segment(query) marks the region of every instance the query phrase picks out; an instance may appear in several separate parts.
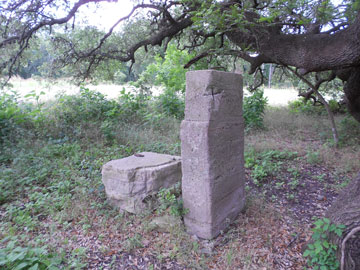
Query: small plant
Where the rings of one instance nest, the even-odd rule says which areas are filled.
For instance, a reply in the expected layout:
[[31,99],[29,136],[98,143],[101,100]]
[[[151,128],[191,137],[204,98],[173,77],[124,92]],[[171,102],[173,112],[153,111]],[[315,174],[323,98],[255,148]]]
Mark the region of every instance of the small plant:
[[300,176],[301,175],[299,170],[296,168],[288,168],[287,170],[292,176],[292,180],[289,182],[290,188],[294,190],[298,187],[300,183],[299,184],[299,179],[298,179]]
[[306,155],[306,159],[309,164],[320,164],[322,161],[320,154],[318,151],[308,151]]
[[264,181],[266,177],[271,176],[279,170],[281,165],[284,164],[282,160],[289,159],[293,159],[297,156],[297,152],[291,152],[283,151],[285,152],[274,150],[268,150],[257,154],[253,149],[245,153],[245,167],[253,170],[251,174],[253,181],[257,186],[261,186]]
[[280,189],[284,186],[285,182],[281,181],[282,182],[277,182],[275,183],[275,187],[276,189]]
[[293,180],[289,182],[289,184],[292,190],[295,190],[299,185],[299,180],[297,179],[293,179]]
[[314,270],[335,270],[339,269],[339,262],[337,261],[336,254],[337,246],[329,242],[328,237],[328,233],[334,233],[338,236],[342,236],[343,229],[346,227],[343,225],[339,225],[331,224],[329,219],[323,218],[324,219],[319,219],[314,222],[315,227],[312,229],[313,233],[312,237],[313,243],[309,244],[303,255],[305,257],[307,257],[307,263],[310,268]]
[[199,250],[199,243],[197,241],[193,241],[195,242],[192,242],[192,250],[196,252]]
[[321,182],[323,182],[326,176],[326,174],[325,173],[321,174],[313,177],[316,179]]
[[287,199],[291,201],[294,200],[295,200],[295,194],[291,193],[287,193],[286,196]]
[[287,171],[292,174],[293,178],[295,178],[295,179],[299,177],[300,177],[300,171],[296,168],[288,168]]
[[60,264],[62,260],[47,252],[46,247],[37,248],[35,247],[21,247],[17,245],[17,241],[13,240],[9,241],[6,247],[0,250],[0,268],[5,270],[18,269],[41,270],[50,269],[59,269]]
[[234,254],[233,249],[230,249],[226,254],[226,259],[227,265],[231,266],[233,262],[234,258]]
[[182,199],[180,199],[176,198],[180,195],[180,184],[176,184],[173,188],[168,189],[162,188],[158,193],[158,199],[160,204],[158,208],[158,213],[161,213],[169,209],[171,215],[176,216],[183,216],[189,211],[186,209],[184,209]]
[[267,163],[262,163],[264,164],[255,164],[252,171],[251,175],[254,183],[258,186],[260,186],[262,181],[269,175],[269,172]]
[[87,249],[82,247],[78,247],[73,250],[69,258],[68,259],[68,263],[70,267],[70,269],[84,269],[87,265],[86,261],[85,263],[86,253]]
[[143,237],[138,233],[133,236],[134,237],[130,237],[126,240],[125,244],[126,250],[131,251],[138,248],[142,248],[143,246],[141,239]]

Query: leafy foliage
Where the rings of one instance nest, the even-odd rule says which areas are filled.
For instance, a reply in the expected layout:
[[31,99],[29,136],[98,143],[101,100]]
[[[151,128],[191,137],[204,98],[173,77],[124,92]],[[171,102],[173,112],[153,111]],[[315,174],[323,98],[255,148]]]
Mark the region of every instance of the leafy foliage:
[[0,142],[2,142],[5,137],[8,136],[12,129],[13,129],[19,124],[23,122],[25,117],[21,109],[18,105],[17,97],[16,93],[5,93],[5,92],[1,94],[0,99]]
[[59,269],[61,261],[61,258],[56,257],[54,254],[50,254],[46,249],[46,247],[37,248],[33,247],[21,247],[16,245],[19,244],[15,241],[9,241],[6,247],[0,250],[0,267],[5,270],[18,270],[22,269],[35,270],[43,270],[47,269],[52,270]]
[[[74,124],[78,122],[104,119],[106,117],[116,116],[120,108],[120,107],[114,100],[110,101],[106,99],[104,95],[98,92],[92,91],[89,89],[82,86],[80,88],[80,94],[78,97],[70,96],[65,96],[59,100],[60,102],[59,107],[59,112],[64,120],[70,124]],[[71,108],[72,111],[68,110]],[[67,110],[62,110],[64,109],[69,109]]]
[[185,106],[184,95],[180,93],[180,94],[167,89],[163,92],[165,93],[160,94],[157,100],[160,111],[169,116],[173,116],[179,119],[183,119],[184,117]]
[[141,75],[148,80],[154,80],[154,85],[161,85],[165,87],[168,91],[185,93],[185,75],[187,71],[183,66],[194,57],[194,53],[190,54],[185,51],[182,51],[176,48],[175,44],[170,44],[167,49],[163,59],[159,54],[155,58],[155,63],[149,65],[146,70],[146,71]]
[[183,66],[194,57],[194,53],[190,54],[184,51],[178,50],[174,44],[170,44],[167,49],[163,59],[159,54],[155,58],[155,63],[150,64],[142,74],[137,82],[132,85],[134,85],[145,90],[149,89],[152,85],[164,87],[164,91],[158,96],[157,101],[159,111],[167,115],[182,119],[184,116],[184,110],[185,106],[184,102],[185,84],[186,82],[185,75],[187,71]]
[[312,104],[314,103],[309,100],[305,101],[304,99],[300,99],[289,103],[289,107],[291,112],[294,113],[302,113],[310,115],[319,115],[325,113],[325,111],[323,107],[321,106],[315,106]]
[[283,160],[289,159],[293,159],[297,156],[297,152],[292,152],[272,150],[266,151],[260,153],[256,153],[254,149],[250,149],[252,150],[245,152],[245,167],[251,169],[251,175],[253,182],[260,187],[268,176],[272,176],[276,174],[283,162]]
[[25,102],[22,103],[19,99],[19,95],[15,92],[8,92],[4,91],[0,96],[0,144],[4,142],[4,140],[16,140],[17,135],[18,136],[22,126],[27,125],[33,126],[40,127],[45,119],[43,113],[42,108],[43,104],[39,101],[41,95],[45,94],[42,91],[39,96],[33,91],[28,94],[24,96]]
[[245,121],[245,125],[247,129],[256,128],[254,129],[259,129],[264,128],[263,119],[267,103],[267,99],[268,98],[264,97],[264,92],[260,90],[257,90],[249,96],[245,96],[243,102],[243,116]]
[[[306,100],[303,98],[298,99],[300,100],[296,100],[289,103],[289,107],[291,112],[294,113],[301,113],[309,115],[325,115],[326,113],[325,107],[321,104],[317,103],[315,104],[310,100]],[[328,102],[330,109],[333,113],[337,113],[341,112],[343,113],[344,111],[336,100],[332,99],[328,101]]]
[[313,231],[312,237],[313,243],[309,244],[307,248],[304,252],[303,256],[308,258],[307,263],[309,267],[314,270],[335,270],[339,269],[339,262],[337,261],[336,254],[337,246],[328,240],[328,234],[333,233],[340,237],[345,227],[344,225],[331,224],[329,219],[323,218],[324,219],[319,219],[314,222],[315,227],[312,229]]
[[179,198],[181,191],[180,183],[176,184],[173,188],[165,189],[166,188],[161,189],[158,193],[158,197],[159,203],[158,212],[161,213],[168,209],[171,215],[181,217],[185,215],[188,211],[188,210],[183,207],[183,202],[181,198]]
[[[105,196],[101,179],[101,167],[106,161],[131,155],[136,152],[149,151],[178,154],[180,147],[177,132],[179,121],[156,113],[154,102],[147,97],[139,94],[122,91],[118,100],[109,100],[100,93],[82,87],[78,95],[63,95],[38,107],[34,96],[29,96],[27,100],[35,100],[35,104],[18,103],[16,95],[4,96],[1,107],[2,119],[8,129],[3,134],[0,150],[0,208],[7,214],[0,221],[2,237],[15,235],[16,244],[0,250],[1,269],[15,269],[19,265],[29,269],[46,269],[53,262],[51,250],[53,246],[45,247],[40,250],[34,247],[43,246],[36,241],[50,235],[42,235],[34,238],[38,231],[48,231],[48,222],[42,222],[51,216],[52,223],[64,227],[69,226],[69,219],[79,223],[84,233],[91,229],[91,221],[85,218],[82,208],[91,209],[93,204],[106,208]],[[70,250],[66,244],[61,252],[62,266],[48,269],[59,269],[65,265],[71,268],[81,269],[85,259],[80,250]],[[41,124],[36,124],[40,114],[42,116]],[[155,115],[157,120],[148,116]]]

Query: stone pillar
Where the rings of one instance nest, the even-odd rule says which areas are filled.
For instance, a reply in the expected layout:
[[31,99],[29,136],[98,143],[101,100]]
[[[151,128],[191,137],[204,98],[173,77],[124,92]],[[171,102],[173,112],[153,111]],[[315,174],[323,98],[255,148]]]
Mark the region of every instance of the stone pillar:
[[185,119],[181,125],[182,181],[182,194],[185,208],[189,209],[189,213],[185,216],[184,220],[188,231],[202,238],[209,239],[214,238],[232,222],[243,208],[245,203],[244,184],[244,123],[242,115],[242,78],[240,74],[208,70],[190,71],[186,75]]

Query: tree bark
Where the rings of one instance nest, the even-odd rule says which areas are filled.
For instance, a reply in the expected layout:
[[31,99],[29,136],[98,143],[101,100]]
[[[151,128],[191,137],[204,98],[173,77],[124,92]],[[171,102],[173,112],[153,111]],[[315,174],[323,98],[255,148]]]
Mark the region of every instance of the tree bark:
[[349,185],[343,190],[333,205],[328,210],[326,216],[335,224],[344,224],[346,227],[341,237],[334,235],[330,235],[330,240],[338,246],[337,257],[341,265],[340,270],[360,270],[360,172],[357,177],[351,181]]
[[360,66],[351,69],[349,78],[348,78],[344,87],[344,91],[346,99],[345,98],[350,113],[359,123],[360,121]]
[[248,46],[255,50],[261,55],[266,56],[266,62],[280,64],[278,65],[292,66],[303,69],[307,72],[314,72],[339,69],[360,65],[360,11],[357,17],[353,23],[345,29],[332,34],[326,33],[288,34],[284,34],[277,30],[273,27],[257,25],[249,28],[247,33],[241,30],[235,30],[227,32],[226,35],[232,42],[241,47]]

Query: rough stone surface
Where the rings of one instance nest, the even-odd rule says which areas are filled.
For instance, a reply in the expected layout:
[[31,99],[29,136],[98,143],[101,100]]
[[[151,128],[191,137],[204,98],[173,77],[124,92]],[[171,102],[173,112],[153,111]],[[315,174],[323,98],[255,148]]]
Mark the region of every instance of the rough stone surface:
[[244,185],[245,181],[244,172],[244,123],[242,115],[242,76],[238,74],[208,70],[194,71],[187,73],[185,108],[185,119],[181,125],[182,177],[182,194],[185,208],[189,209],[189,213],[184,218],[185,224],[189,232],[206,239],[214,238],[232,222],[243,208],[245,202]]
[[231,121],[238,122],[242,117],[242,76],[239,74],[209,70],[205,70],[201,71],[191,71],[186,73],[186,81],[185,120],[194,121],[209,121],[224,122]]
[[181,180],[181,157],[162,154],[146,152],[141,153],[121,159],[111,161],[102,166],[102,180],[104,184],[107,197],[112,204],[120,209],[133,213],[140,213],[146,206],[144,199],[156,193],[161,188],[168,188],[175,184]]

